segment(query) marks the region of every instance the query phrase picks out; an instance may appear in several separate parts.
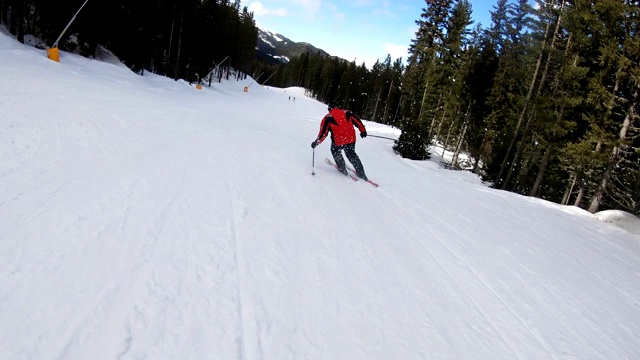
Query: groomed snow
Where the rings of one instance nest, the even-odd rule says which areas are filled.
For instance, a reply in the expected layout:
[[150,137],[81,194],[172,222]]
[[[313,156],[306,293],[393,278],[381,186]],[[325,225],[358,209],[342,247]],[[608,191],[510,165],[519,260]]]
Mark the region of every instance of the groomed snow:
[[[369,177],[381,184],[377,189],[362,181],[354,183],[323,163],[329,152],[328,140],[315,150],[315,176],[311,176],[313,156],[310,146],[326,108],[297,89],[264,88],[251,80],[226,82],[201,89],[148,73],[140,77],[119,66],[62,52],[60,64],[47,59],[43,51],[22,45],[0,32],[0,359],[640,359],[640,237],[578,209],[488,188],[472,174],[441,169],[435,161],[415,162],[394,155],[391,141],[372,137],[357,140],[357,149]],[[385,126],[365,121],[369,134],[396,137],[398,131]]]

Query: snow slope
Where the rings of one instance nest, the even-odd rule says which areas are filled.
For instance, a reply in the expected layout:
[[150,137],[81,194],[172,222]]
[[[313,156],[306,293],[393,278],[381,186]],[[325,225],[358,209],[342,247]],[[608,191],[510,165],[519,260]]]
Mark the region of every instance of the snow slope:
[[[61,52],[61,63],[48,60],[42,51],[20,44],[0,32],[0,355],[4,359],[605,359],[640,359],[640,238],[583,211],[488,188],[470,173],[441,170],[435,162],[412,162],[394,155],[391,141],[369,137],[358,140],[357,149],[369,177],[381,184],[377,189],[364,182],[353,183],[321,161],[330,154],[328,140],[315,150],[315,176],[311,176],[313,156],[310,146],[326,108],[297,89],[262,88],[251,80],[231,81],[198,90],[188,84],[149,74],[140,77],[119,66]],[[365,121],[369,134],[397,137],[397,130]]]

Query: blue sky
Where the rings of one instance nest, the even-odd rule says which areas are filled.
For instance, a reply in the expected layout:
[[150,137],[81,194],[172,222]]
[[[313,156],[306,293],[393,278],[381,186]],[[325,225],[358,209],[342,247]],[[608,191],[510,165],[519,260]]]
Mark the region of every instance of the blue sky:
[[[419,19],[422,10],[426,5],[424,0],[247,0],[243,0],[241,4],[253,12],[257,23],[267,29],[281,34],[296,42],[307,42],[326,51],[331,54],[349,60],[355,59],[359,66],[363,61],[370,68],[378,58],[382,62],[389,53],[394,60],[401,56],[406,61],[408,47],[417,29],[415,21]],[[490,12],[496,2],[492,0],[471,0],[473,11],[472,19],[486,27],[490,25]]]

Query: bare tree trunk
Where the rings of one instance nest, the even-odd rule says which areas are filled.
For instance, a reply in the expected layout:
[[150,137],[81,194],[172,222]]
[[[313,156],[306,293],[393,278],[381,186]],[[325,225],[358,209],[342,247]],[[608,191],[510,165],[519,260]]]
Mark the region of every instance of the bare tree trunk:
[[630,103],[619,134],[619,139],[620,141],[618,145],[614,146],[610,159],[597,191],[593,198],[588,210],[589,212],[594,213],[597,211],[604,195],[606,193],[613,166],[617,163],[620,155],[622,144],[631,125],[632,119],[634,115],[634,106],[635,108],[638,94],[638,90],[637,88]]
[[8,17],[8,29],[10,34],[15,35],[16,35],[17,31],[17,12],[15,4],[16,0],[9,0]]
[[564,194],[561,203],[561,205],[565,205],[567,204],[572,192],[576,182],[577,178],[577,173],[575,172],[571,175],[570,179],[570,183],[567,187],[567,189]]
[[[552,52],[549,52],[546,60],[545,67],[543,71],[538,89],[536,93],[536,99],[540,96],[543,86],[546,81],[546,77],[547,77],[550,65],[552,54]],[[562,2],[553,36],[551,40],[550,49],[553,51],[555,48],[555,43],[557,38],[560,31],[560,27],[562,20],[562,13],[564,9],[565,4],[565,0]],[[568,51],[569,43],[571,41],[568,41],[567,48],[568,49],[564,52]]]
[[[597,191],[592,200],[588,209],[589,212],[593,213],[597,212],[598,209],[603,197],[609,182],[611,171],[612,160],[611,160],[607,166],[600,184]],[[618,148],[616,146],[613,151],[612,158],[617,158],[617,152]]]
[[456,145],[456,146],[453,157],[452,156],[451,166],[454,167],[457,165],[457,161],[459,156],[462,145],[468,126],[468,122],[465,122],[462,133]]
[[435,141],[437,144],[439,138],[442,124],[443,124],[446,113],[446,106],[443,110],[443,114],[437,128],[437,131],[435,137]]
[[475,159],[472,171],[476,175],[478,170],[480,160],[483,156],[485,152],[484,150],[486,137],[486,130],[484,134],[483,133],[483,138],[480,145],[478,155]]
[[[442,127],[443,124],[446,117],[446,106],[444,106],[443,113],[440,121],[437,128],[437,132],[435,137],[435,141],[437,144],[439,137],[440,139],[440,134]],[[449,95],[451,95],[452,91],[453,90],[450,90]],[[455,112],[454,117],[458,115]],[[446,100],[445,103],[446,105]]]
[[398,99],[398,103],[395,114],[391,125],[396,126],[397,122],[397,117],[399,110],[400,107],[402,103],[402,96],[401,94],[399,101]]
[[[518,149],[513,161],[511,162],[509,171],[507,177],[502,185],[502,189],[505,189],[512,177],[514,168],[519,161],[526,141],[530,131],[532,123],[535,118],[535,112],[532,112],[527,119],[522,138],[519,144]],[[545,84],[551,60],[551,52],[548,52],[547,57],[540,81],[538,85],[534,99],[538,99],[541,94]],[[565,1],[563,1],[561,7],[558,17],[554,33],[551,39],[550,48],[552,51],[555,47],[555,42],[559,32],[562,18],[562,12],[564,8]],[[522,112],[521,112],[518,126],[520,126],[526,110],[527,106],[531,100],[530,93],[529,93]],[[545,38],[539,59],[538,65],[539,65],[541,60],[547,39]],[[538,67],[536,69],[536,74],[531,84],[532,87],[535,82],[535,78],[537,75]],[[544,36],[548,35],[550,23],[547,23],[547,32]],[[517,131],[515,137],[511,140],[515,142],[517,135]]]
[[506,178],[502,184],[501,189],[506,189],[507,185],[511,180],[515,167],[519,162],[525,147],[525,142],[528,138],[530,127],[532,117],[535,116],[535,111],[529,114],[529,118],[527,121],[523,136],[517,148],[517,151],[512,162],[511,162],[508,173]]
[[451,119],[450,125],[448,129],[447,135],[443,144],[443,152],[442,156],[444,157],[444,153],[445,153],[452,130],[455,124],[455,120],[457,117],[459,112],[459,108],[456,108],[456,111]]
[[437,112],[440,107],[440,105],[442,97],[442,93],[441,93],[436,107],[434,111],[434,115],[431,123],[430,126],[428,135],[431,143],[432,138],[433,128],[436,121],[437,113]]
[[[545,35],[534,73],[532,77],[528,92],[526,97],[525,102],[514,131],[514,134],[510,142],[509,146],[505,155],[499,172],[494,183],[499,184],[505,170],[514,145],[516,141],[529,104],[531,100],[542,62],[543,52],[546,46],[547,38],[548,37],[551,23],[548,23],[545,31]],[[503,190],[506,186],[506,180],[501,187]]]
[[24,44],[24,36],[25,28],[24,24],[25,10],[25,0],[15,0],[14,3],[16,6],[15,16],[17,21],[16,26],[16,38],[20,43]]
[[372,122],[373,120],[375,123],[376,117],[377,109],[381,94],[382,90],[382,87],[381,87],[378,93],[375,104],[374,111],[372,118]]
[[[523,158],[522,165],[518,174],[517,178],[521,178],[527,175],[533,165],[538,163],[540,158],[543,156],[544,150],[545,149],[541,149],[537,151],[535,145],[529,152],[523,151]],[[536,140],[532,140],[532,142]],[[525,193],[521,191],[521,193]]]
[[182,12],[181,10],[181,15],[179,28],[178,35],[178,42],[176,56],[176,62],[174,65],[174,80],[178,80],[179,76],[180,61],[181,55],[182,33],[184,14],[183,10]]
[[7,22],[7,8],[8,0],[0,0],[0,24],[6,24]]
[[382,120],[384,124],[388,124],[387,114],[387,110],[388,110],[390,96],[393,88],[393,80],[392,80],[390,85],[386,101]]
[[[586,192],[588,179],[587,180],[583,180],[581,183],[581,187],[574,203],[574,206],[580,206],[582,199],[584,196]],[[599,153],[601,149],[603,142],[602,140],[599,140],[594,150],[595,153]]]
[[422,101],[420,106],[420,110],[418,116],[418,122],[421,123],[422,121],[422,114],[424,106],[424,103],[426,99],[426,95],[428,86],[428,82],[425,86],[425,89],[423,95]]
[[545,172],[549,161],[554,150],[554,144],[550,144],[546,151],[540,166],[540,169],[537,176],[533,186],[529,195],[533,197],[537,196]]
[[[599,206],[605,191],[606,191],[606,187],[610,173],[609,165],[607,165],[607,168],[604,174],[597,191],[589,207],[589,212],[593,209],[592,213],[596,213],[595,212]],[[606,117],[609,117],[611,114],[615,105],[615,98],[618,91],[620,78],[618,75],[619,71],[616,74],[616,79],[612,94],[611,100],[607,107]],[[595,152],[599,154],[603,142],[601,138],[597,143]],[[617,147],[614,147],[613,151],[614,153],[617,151]],[[605,186],[604,190],[602,187],[603,183]]]
[[578,206],[579,207],[586,191],[586,184],[587,183],[583,182],[580,189],[578,194],[574,203],[574,206]]
[[[539,188],[547,168],[549,159],[547,156],[551,154],[551,152],[555,150],[555,143],[550,143],[547,154],[545,154],[545,158],[541,164],[534,188],[533,187],[531,196],[536,196],[538,189]],[[564,116],[564,105],[560,110],[557,117],[558,121],[561,121]]]
[[444,157],[448,143],[452,128],[453,128],[454,122],[452,121],[448,129],[447,135],[443,144],[443,149],[442,156],[444,162]]
[[457,165],[457,161],[463,141],[465,137],[469,122],[470,109],[473,102],[470,102],[467,111],[465,115],[463,129],[461,136],[460,136],[455,149],[454,154],[452,158],[451,165],[453,167]]

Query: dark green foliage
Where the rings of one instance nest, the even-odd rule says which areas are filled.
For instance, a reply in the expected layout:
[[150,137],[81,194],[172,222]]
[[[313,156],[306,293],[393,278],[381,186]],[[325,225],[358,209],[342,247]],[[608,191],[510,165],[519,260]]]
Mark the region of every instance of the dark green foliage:
[[[250,71],[255,57],[255,47],[257,40],[257,30],[251,13],[245,8],[241,10],[239,1],[231,2],[224,0],[144,0],[132,1],[122,0],[94,1],[88,1],[57,45],[64,50],[76,50],[84,56],[97,56],[99,46],[103,46],[115,54],[134,71],[141,72],[147,70],[160,74],[195,82],[202,82],[215,66],[228,57],[223,67],[231,67],[246,73]],[[7,19],[7,7],[19,3],[29,10],[19,17],[25,23],[20,28],[44,40],[48,46],[52,46],[67,24],[83,4],[85,0],[1,0],[0,5],[0,23],[15,22],[18,17]],[[70,41],[75,34],[77,41]]]
[[396,142],[393,148],[396,153],[405,158],[416,160],[426,160],[430,158],[430,154],[427,150],[426,142],[424,138],[426,135],[421,127],[410,124],[405,128],[400,137]]
[[487,137],[487,132],[485,120],[492,111],[487,102],[492,88],[494,79],[498,66],[498,60],[495,45],[485,36],[480,36],[474,45],[469,72],[464,80],[465,86],[465,96],[473,101],[470,113],[469,131],[467,136],[468,152],[475,159],[484,158],[484,154]]

